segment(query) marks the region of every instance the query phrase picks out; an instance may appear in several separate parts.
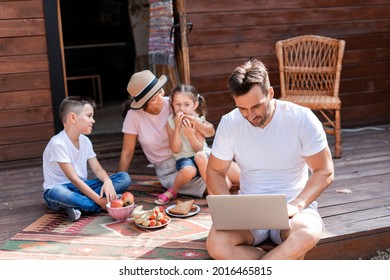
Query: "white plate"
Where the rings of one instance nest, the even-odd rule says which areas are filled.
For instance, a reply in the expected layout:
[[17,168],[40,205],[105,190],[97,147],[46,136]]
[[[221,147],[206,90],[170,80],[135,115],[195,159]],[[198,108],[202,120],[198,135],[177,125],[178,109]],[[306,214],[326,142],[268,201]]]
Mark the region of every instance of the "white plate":
[[189,213],[185,215],[175,214],[171,213],[169,210],[175,207],[177,205],[175,204],[173,205],[172,205],[166,208],[166,210],[165,210],[168,215],[176,217],[189,217],[195,215],[199,212],[200,212],[200,207],[198,205],[194,204],[192,205],[197,208],[193,211],[190,211]]
[[136,224],[135,222],[136,226],[137,226],[141,228],[148,229],[156,229],[164,227],[168,225],[171,221],[171,220],[170,218],[166,224],[163,224],[159,226],[152,226],[154,227],[148,226],[144,226],[140,224]]

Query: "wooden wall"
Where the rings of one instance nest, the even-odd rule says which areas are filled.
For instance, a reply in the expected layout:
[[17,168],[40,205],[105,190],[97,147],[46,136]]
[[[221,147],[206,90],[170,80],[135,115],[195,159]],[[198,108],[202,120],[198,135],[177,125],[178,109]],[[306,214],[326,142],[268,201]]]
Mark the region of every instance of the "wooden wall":
[[10,0],[6,1],[0,0],[0,161],[34,158],[42,156],[43,149],[54,132],[49,71],[44,17],[42,0]]
[[340,95],[342,102],[342,127],[360,126],[390,122],[390,0],[295,0],[249,0],[245,1],[237,0],[199,0],[195,1],[186,1],[187,20],[193,23],[193,28],[188,38],[191,70],[191,81],[204,95],[208,104],[208,119],[216,124],[222,115],[233,108],[234,104],[227,90],[228,77],[235,67],[248,57],[258,57],[265,63],[270,73],[270,78],[276,92],[276,97],[280,96],[278,68],[275,50],[276,41],[303,34],[313,34],[345,39],[346,45],[340,87]]
[[[276,98],[280,95],[277,61],[275,53],[275,42],[279,40],[302,34],[317,34],[346,40],[346,48],[343,65],[340,94],[343,103],[342,114],[342,127],[390,123],[390,0],[295,0],[245,0],[192,0],[186,2],[187,20],[193,23],[193,29],[189,36],[189,45],[191,81],[205,96],[208,104],[208,119],[217,125],[221,116],[235,107],[227,87],[227,79],[235,67],[248,57],[258,57],[266,64],[270,72],[270,78],[276,92]],[[47,142],[54,133],[53,105],[60,90],[51,88],[50,82],[53,73],[49,73],[48,48],[46,44],[54,38],[46,38],[45,20],[42,2],[53,3],[48,0],[0,0],[0,162],[5,161],[40,157]],[[54,65],[51,72],[61,72],[62,65]],[[59,80],[52,82],[53,87],[60,83],[61,77],[60,73],[54,73]],[[57,62],[51,61],[50,67]],[[51,91],[56,91],[53,97]]]

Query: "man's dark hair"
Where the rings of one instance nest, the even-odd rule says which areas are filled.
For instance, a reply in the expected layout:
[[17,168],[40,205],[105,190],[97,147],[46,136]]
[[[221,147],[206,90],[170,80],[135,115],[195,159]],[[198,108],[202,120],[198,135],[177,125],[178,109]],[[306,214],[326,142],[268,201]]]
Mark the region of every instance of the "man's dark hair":
[[235,69],[231,75],[229,79],[228,86],[234,96],[239,96],[244,95],[249,92],[254,85],[259,85],[264,95],[267,96],[270,88],[270,84],[267,70],[264,64],[260,60],[253,58],[251,58]]

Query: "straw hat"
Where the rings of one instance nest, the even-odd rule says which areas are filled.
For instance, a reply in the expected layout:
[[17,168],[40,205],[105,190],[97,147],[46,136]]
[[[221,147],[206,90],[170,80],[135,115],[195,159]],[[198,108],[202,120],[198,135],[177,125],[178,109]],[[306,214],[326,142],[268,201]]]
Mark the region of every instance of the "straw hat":
[[127,87],[127,92],[131,95],[133,99],[130,105],[130,108],[136,110],[142,108],[146,102],[153,97],[164,85],[168,79],[166,75],[162,75],[158,80],[152,72],[148,70],[143,70],[145,71],[138,72],[132,75]]

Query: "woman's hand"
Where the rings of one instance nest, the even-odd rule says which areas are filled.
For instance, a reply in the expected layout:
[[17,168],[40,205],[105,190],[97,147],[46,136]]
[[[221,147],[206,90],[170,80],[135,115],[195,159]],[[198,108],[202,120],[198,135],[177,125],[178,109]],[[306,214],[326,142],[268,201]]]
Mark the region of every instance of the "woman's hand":
[[198,130],[197,127],[199,124],[200,123],[199,118],[194,117],[196,116],[190,115],[183,115],[183,123],[188,124],[186,125],[190,125],[191,124],[194,129]]
[[195,125],[194,123],[187,120],[188,119],[183,119],[181,126],[184,134],[187,138],[194,137],[196,132]]

